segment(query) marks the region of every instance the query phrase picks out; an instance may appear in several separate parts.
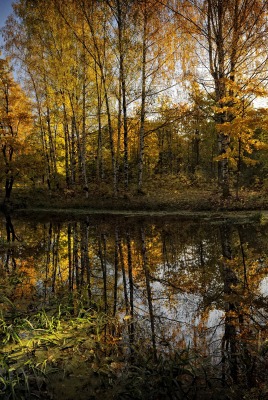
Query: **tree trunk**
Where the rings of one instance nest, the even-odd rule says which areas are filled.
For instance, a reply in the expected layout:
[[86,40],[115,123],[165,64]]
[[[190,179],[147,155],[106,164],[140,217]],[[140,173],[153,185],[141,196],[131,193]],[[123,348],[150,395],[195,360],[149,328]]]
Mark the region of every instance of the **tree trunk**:
[[127,114],[126,90],[125,70],[124,61],[124,54],[125,50],[123,46],[123,37],[124,25],[121,6],[121,0],[117,0],[116,5],[117,3],[117,14],[118,34],[119,56],[119,72],[120,90],[122,94],[123,121],[124,141],[124,186],[126,190],[128,187],[128,181],[129,177],[128,176],[129,172],[128,157],[128,137]]
[[68,190],[70,187],[70,172],[69,153],[69,127],[67,114],[66,109],[65,102],[63,102],[64,120],[63,124],[64,134],[64,141],[65,147],[64,145],[65,153],[65,174],[66,186]]
[[[223,30],[224,20],[224,0],[219,0],[216,6],[212,0],[208,0],[208,15],[207,13],[208,21],[208,37],[210,71],[214,80],[215,90],[215,100],[219,109],[225,106],[222,101],[226,95],[226,83],[225,60],[225,50]],[[230,141],[230,136],[227,134],[220,131],[220,125],[226,121],[226,113],[223,109],[223,113],[217,112],[215,115],[215,120],[219,127],[218,136],[218,153],[220,157],[218,164],[218,179],[222,192],[222,196],[226,199],[230,194],[229,167],[228,156],[228,152]],[[216,50],[214,47],[215,44]]]
[[45,168],[46,182],[48,186],[48,189],[51,190],[51,160],[50,160],[48,147],[45,129],[41,109],[42,109],[40,100],[35,79],[32,73],[28,67],[27,71],[30,77],[31,81],[33,85],[35,97],[37,104],[38,119],[40,128],[42,147],[43,154],[45,161]]
[[14,181],[14,174],[13,169],[11,165],[14,151],[13,146],[5,144],[3,144],[2,147],[2,151],[4,159],[5,167],[5,197],[4,201],[9,201],[10,199]]
[[[82,65],[83,71],[82,98],[82,127],[81,150],[81,164],[83,185],[83,189],[85,193],[86,198],[88,198],[89,194],[88,181],[86,165],[86,65],[87,67],[85,49],[83,45],[82,52]],[[85,41],[85,37],[84,22],[82,26],[83,32],[83,42]]]
[[51,119],[50,110],[48,106],[46,111],[47,127],[49,144],[49,151],[52,169],[52,174],[54,183],[56,188],[59,188],[58,176],[57,171],[56,150],[55,148],[56,146],[55,140],[53,138],[51,123]]
[[144,148],[145,120],[145,116],[146,108],[145,110],[146,102],[146,65],[147,47],[146,43],[147,39],[146,37],[147,31],[147,14],[145,9],[144,13],[143,28],[142,56],[142,70],[141,83],[142,87],[141,98],[140,126],[139,137],[139,152],[138,175],[138,191],[142,191],[143,181],[144,154]]

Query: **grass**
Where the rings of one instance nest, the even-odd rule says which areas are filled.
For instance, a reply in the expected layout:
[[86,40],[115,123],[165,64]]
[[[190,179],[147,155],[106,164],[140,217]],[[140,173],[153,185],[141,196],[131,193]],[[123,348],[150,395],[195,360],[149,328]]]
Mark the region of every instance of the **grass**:
[[129,352],[121,336],[111,335],[118,321],[93,308],[80,308],[76,316],[67,310],[63,312],[59,306],[57,309],[41,310],[30,316],[24,315],[17,317],[13,310],[12,315],[1,316],[0,334],[3,340],[0,350],[0,398],[13,400],[37,398],[44,399],[70,400],[75,398],[80,400],[97,399],[137,399],[155,399],[162,398],[187,399],[186,394],[195,379],[196,375],[193,358],[188,349],[176,351],[171,358],[160,357],[156,360],[152,355],[150,348],[144,347],[142,341]]
[[[169,352],[160,352],[155,359],[148,342],[140,338],[131,348],[122,335],[123,324],[120,328],[118,334],[113,333],[119,324],[118,320],[105,314],[94,307],[86,307],[80,304],[75,314],[73,309],[63,305],[40,310],[28,315],[14,308],[1,315],[0,331],[2,342],[0,349],[0,399],[7,400],[45,399],[56,400],[171,400],[239,399],[241,398],[254,400],[267,398],[268,388],[264,381],[258,387],[252,388],[226,381],[223,389],[219,369],[211,364],[210,357],[204,356],[186,346],[178,347]],[[123,327],[127,329],[126,320]],[[133,322],[127,320],[127,325]]]

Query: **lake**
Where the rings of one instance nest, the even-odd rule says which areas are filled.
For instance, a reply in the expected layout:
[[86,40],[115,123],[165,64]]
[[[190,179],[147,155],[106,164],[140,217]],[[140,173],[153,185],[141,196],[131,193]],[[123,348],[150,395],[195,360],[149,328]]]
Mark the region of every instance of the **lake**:
[[[1,372],[3,383],[0,393],[7,398],[11,385],[7,378],[8,368],[15,364],[12,375],[16,384],[15,398],[34,398],[32,393],[46,393],[46,398],[71,399],[70,389],[65,389],[67,376],[79,393],[75,399],[144,399],[241,398],[241,387],[254,398],[258,396],[267,396],[267,383],[264,371],[267,366],[266,353],[268,349],[267,337],[268,285],[268,226],[265,215],[240,214],[185,215],[86,215],[44,214],[33,217],[0,215],[0,276],[2,319],[0,330],[3,339]],[[42,378],[42,385],[33,382],[33,389],[25,388],[25,378],[19,379],[21,365],[12,353],[24,349],[18,358],[25,364],[25,354],[34,351],[35,362],[30,358],[35,369],[46,361],[46,371],[50,378],[49,382]],[[79,354],[79,375],[76,364],[66,375],[66,368]],[[10,325],[17,334],[6,336]],[[61,384],[54,384],[62,368]],[[23,374],[34,375],[26,366]],[[38,339],[32,339],[38,330]]]

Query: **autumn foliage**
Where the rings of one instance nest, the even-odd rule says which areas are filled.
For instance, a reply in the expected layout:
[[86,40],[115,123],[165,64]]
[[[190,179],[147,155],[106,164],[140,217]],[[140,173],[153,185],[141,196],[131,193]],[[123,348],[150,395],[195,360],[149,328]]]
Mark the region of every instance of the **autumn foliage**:
[[[1,106],[0,113],[2,149],[1,163],[5,166],[2,175],[8,199],[13,185],[42,187],[50,190],[64,189],[89,195],[96,185],[103,185],[112,196],[134,189],[143,194],[148,183],[158,177],[165,180],[177,175],[190,185],[201,184],[219,185],[224,198],[235,192],[238,199],[240,188],[266,184],[267,114],[265,107],[257,107],[254,99],[266,97],[267,43],[266,27],[267,21],[267,3],[262,0],[240,1],[157,1],[120,0],[106,1],[25,1],[21,0],[14,3],[14,10],[2,31],[8,60],[1,60]],[[8,71],[11,63],[15,63],[17,85]],[[9,93],[5,92],[8,75]],[[9,142],[3,140],[8,134]]]

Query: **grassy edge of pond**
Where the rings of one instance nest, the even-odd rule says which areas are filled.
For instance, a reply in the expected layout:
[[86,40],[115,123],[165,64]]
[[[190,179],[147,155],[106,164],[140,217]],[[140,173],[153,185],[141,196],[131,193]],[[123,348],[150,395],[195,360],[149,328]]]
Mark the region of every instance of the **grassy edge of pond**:
[[[133,322],[126,316],[121,322],[98,311],[95,305],[80,305],[70,309],[62,308],[60,304],[24,313],[16,308],[6,299],[0,300],[8,306],[9,310],[0,316],[2,344],[0,350],[0,398],[4,400],[29,400],[36,398],[43,400],[111,400],[133,400],[202,399],[215,399],[219,400],[230,399],[265,399],[268,393],[268,383],[265,378],[258,387],[250,388],[242,387],[231,382],[223,388],[217,367],[211,363],[210,357],[202,356],[185,345],[178,348],[168,355],[155,358],[152,349],[148,343],[140,343],[126,352],[127,343],[124,342],[120,328],[125,328]],[[260,353],[256,360],[261,371],[266,363]]]
[[[81,307],[70,313],[59,306],[55,308],[43,308],[30,314],[18,312],[14,308],[10,311],[13,315],[1,316],[1,338],[3,343],[0,354],[0,397],[6,399],[29,399],[34,398],[45,399],[70,400],[75,398],[83,400],[94,399],[153,399],[161,395],[163,399],[176,393],[180,396],[174,398],[183,398],[190,388],[190,384],[196,381],[198,374],[195,355],[185,348],[175,352],[170,359],[156,359],[152,356],[153,352],[149,347],[145,350],[144,343],[132,348],[126,360],[125,344],[118,330],[119,321],[97,311],[95,307]],[[132,323],[128,317],[121,322],[125,327]],[[117,332],[112,335],[106,332]]]

